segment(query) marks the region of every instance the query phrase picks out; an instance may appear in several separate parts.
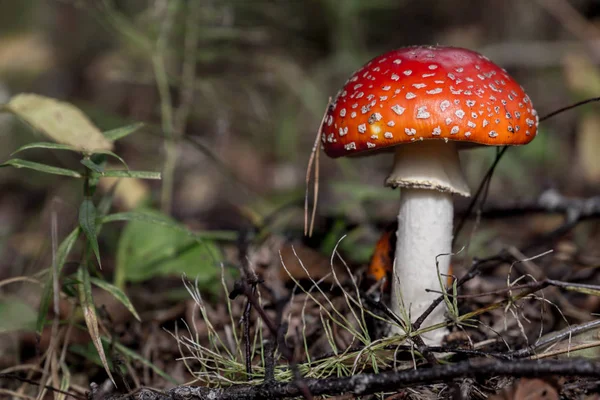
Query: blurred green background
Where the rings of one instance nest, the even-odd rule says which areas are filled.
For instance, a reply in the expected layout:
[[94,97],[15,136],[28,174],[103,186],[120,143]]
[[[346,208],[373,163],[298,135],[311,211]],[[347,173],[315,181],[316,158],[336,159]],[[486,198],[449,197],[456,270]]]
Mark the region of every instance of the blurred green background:
[[[576,101],[600,95],[600,2],[594,0],[85,0],[0,0],[0,104],[19,92],[33,92],[72,102],[85,111],[103,131],[142,120],[147,126],[117,144],[116,151],[134,169],[160,171],[166,175],[162,182],[127,180],[118,184],[115,209],[123,211],[145,207],[158,208],[194,231],[223,230],[237,231],[261,223],[284,205],[292,205],[279,212],[271,230],[298,239],[302,228],[302,205],[307,162],[328,97],[334,95],[350,74],[375,55],[397,47],[424,44],[453,45],[477,50],[508,70],[525,88],[541,116]],[[489,201],[499,205],[536,197],[544,188],[555,187],[563,194],[577,196],[596,195],[600,177],[600,119],[596,105],[589,105],[541,123],[539,136],[527,147],[510,149],[492,183]],[[18,276],[31,275],[48,266],[51,258],[50,216],[58,215],[58,240],[62,240],[76,224],[82,187],[71,180],[28,171],[0,169],[0,282]],[[382,225],[396,218],[398,194],[382,187],[391,156],[331,161],[322,154],[317,234],[310,245],[326,252],[331,250],[341,235],[351,233],[342,246],[351,262],[365,264]],[[102,232],[103,275],[110,278],[119,262],[134,265],[141,260],[175,252],[172,243],[186,240],[143,225],[109,227]],[[9,116],[0,113],[0,160],[4,161],[21,145],[40,140],[38,134]],[[475,187],[492,161],[496,151],[492,148],[465,152],[463,156],[470,183]],[[79,164],[76,156],[39,151],[28,154],[29,159],[69,168]],[[189,258],[209,257],[213,275],[222,250],[227,259],[227,249],[195,248]],[[17,294],[34,309],[36,296],[22,287],[0,286],[0,297]],[[147,270],[132,269],[131,275],[116,277],[117,284],[144,282],[154,275]],[[186,270],[190,261],[178,259],[185,265],[165,264],[162,275]],[[29,311],[10,310],[27,327]],[[145,283],[152,293],[163,289],[162,281]],[[118,252],[128,245],[135,249],[126,256]],[[100,188],[107,193],[114,182],[105,182]],[[457,208],[463,211],[467,202],[457,198]],[[176,273],[172,287],[181,287]],[[155,303],[142,296],[150,309]]]

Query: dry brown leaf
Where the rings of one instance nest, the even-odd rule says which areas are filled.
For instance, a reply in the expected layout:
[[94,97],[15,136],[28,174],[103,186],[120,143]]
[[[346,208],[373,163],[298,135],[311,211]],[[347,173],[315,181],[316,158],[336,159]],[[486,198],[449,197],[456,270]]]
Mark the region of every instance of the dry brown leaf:
[[[324,278],[324,282],[330,283],[334,281],[332,274],[332,268],[330,263],[330,259],[317,251],[301,244],[284,243],[280,249],[281,258],[290,275],[297,280],[301,280],[311,278],[316,281]],[[344,281],[348,275],[347,274],[344,267],[338,262],[334,260],[333,268],[340,282]],[[283,267],[280,270],[280,279],[287,281],[291,278]]]
[[527,379],[523,378],[514,383],[512,386],[503,390],[499,393],[493,396],[489,397],[489,400],[559,400],[559,389],[556,384],[542,379]]

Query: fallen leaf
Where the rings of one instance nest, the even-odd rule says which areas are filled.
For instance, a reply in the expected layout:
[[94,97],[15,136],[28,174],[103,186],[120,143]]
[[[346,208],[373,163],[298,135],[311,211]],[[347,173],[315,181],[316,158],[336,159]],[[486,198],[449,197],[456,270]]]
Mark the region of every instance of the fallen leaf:
[[20,94],[13,97],[5,107],[10,111],[56,142],[68,145],[83,152],[90,153],[97,151],[103,151],[112,150],[113,145],[81,110],[71,104],[36,94]]
[[556,383],[541,379],[527,379],[523,378],[514,383],[512,386],[503,390],[499,393],[493,396],[489,397],[489,400],[559,400],[559,389]]

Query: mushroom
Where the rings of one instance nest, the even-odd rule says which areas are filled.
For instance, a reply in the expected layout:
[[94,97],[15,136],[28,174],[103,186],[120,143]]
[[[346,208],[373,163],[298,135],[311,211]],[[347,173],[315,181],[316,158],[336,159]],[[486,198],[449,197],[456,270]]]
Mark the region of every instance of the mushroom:
[[[458,150],[479,145],[499,146],[527,144],[536,136],[538,123],[537,114],[523,88],[501,68],[482,55],[467,49],[437,46],[420,46],[394,50],[374,58],[350,77],[329,107],[322,128],[322,146],[329,157],[374,155],[384,151],[394,151],[392,171],[385,182],[386,186],[401,189],[391,302],[391,310],[407,324],[416,320],[438,295],[425,289],[440,290],[441,277],[447,274],[450,261],[453,219],[452,193],[470,197],[470,191],[460,164]],[[422,327],[444,323],[444,309],[440,304],[426,319]],[[423,335],[423,339],[430,344],[440,344],[446,329],[437,329]],[[404,332],[400,326],[391,331],[398,333]]]

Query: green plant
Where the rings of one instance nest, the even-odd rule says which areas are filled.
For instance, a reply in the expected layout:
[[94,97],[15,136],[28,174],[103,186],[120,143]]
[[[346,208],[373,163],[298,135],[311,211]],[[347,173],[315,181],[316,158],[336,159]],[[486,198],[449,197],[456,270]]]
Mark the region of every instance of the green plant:
[[[83,197],[79,207],[78,226],[55,248],[51,267],[46,270],[35,330],[40,334],[46,325],[49,308],[52,301],[57,304],[61,293],[77,299],[87,328],[100,361],[110,378],[114,382],[103,344],[107,339],[101,333],[92,294],[92,284],[110,293],[129,310],[136,319],[141,319],[124,291],[124,281],[146,279],[158,274],[186,272],[190,274],[200,274],[203,270],[193,267],[200,256],[212,257],[213,261],[221,257],[217,248],[212,242],[202,240],[208,238],[233,239],[234,235],[228,232],[220,232],[195,234],[166,216],[152,210],[109,213],[113,193],[108,193],[99,201],[95,201],[95,192],[99,180],[106,177],[119,178],[160,179],[160,172],[131,170],[123,159],[112,151],[114,141],[125,137],[141,128],[142,124],[134,124],[108,131],[102,132],[77,108],[70,104],[34,94],[21,94],[14,97],[0,109],[13,114],[52,141],[30,143],[19,148],[12,155],[34,149],[69,151],[80,154],[81,169],[68,169],[14,157],[1,164],[0,167],[24,168],[48,174],[62,175],[82,180]],[[103,279],[97,268],[102,269],[102,259],[98,242],[98,236],[104,224],[119,221],[129,222],[122,235],[116,277],[116,286]],[[83,239],[83,250],[76,273],[69,277],[64,277],[62,289],[59,284],[65,263],[79,239]],[[173,239],[187,247],[186,257],[174,256]],[[156,268],[144,272],[145,265],[138,265],[141,258],[151,261]],[[109,167],[108,158],[115,159],[122,167],[117,169]],[[150,257],[144,251],[148,248],[161,249],[168,251],[157,251]],[[15,313],[14,308],[0,307],[6,313]],[[27,317],[23,323],[31,327],[31,318]],[[207,280],[211,275],[203,274]]]

